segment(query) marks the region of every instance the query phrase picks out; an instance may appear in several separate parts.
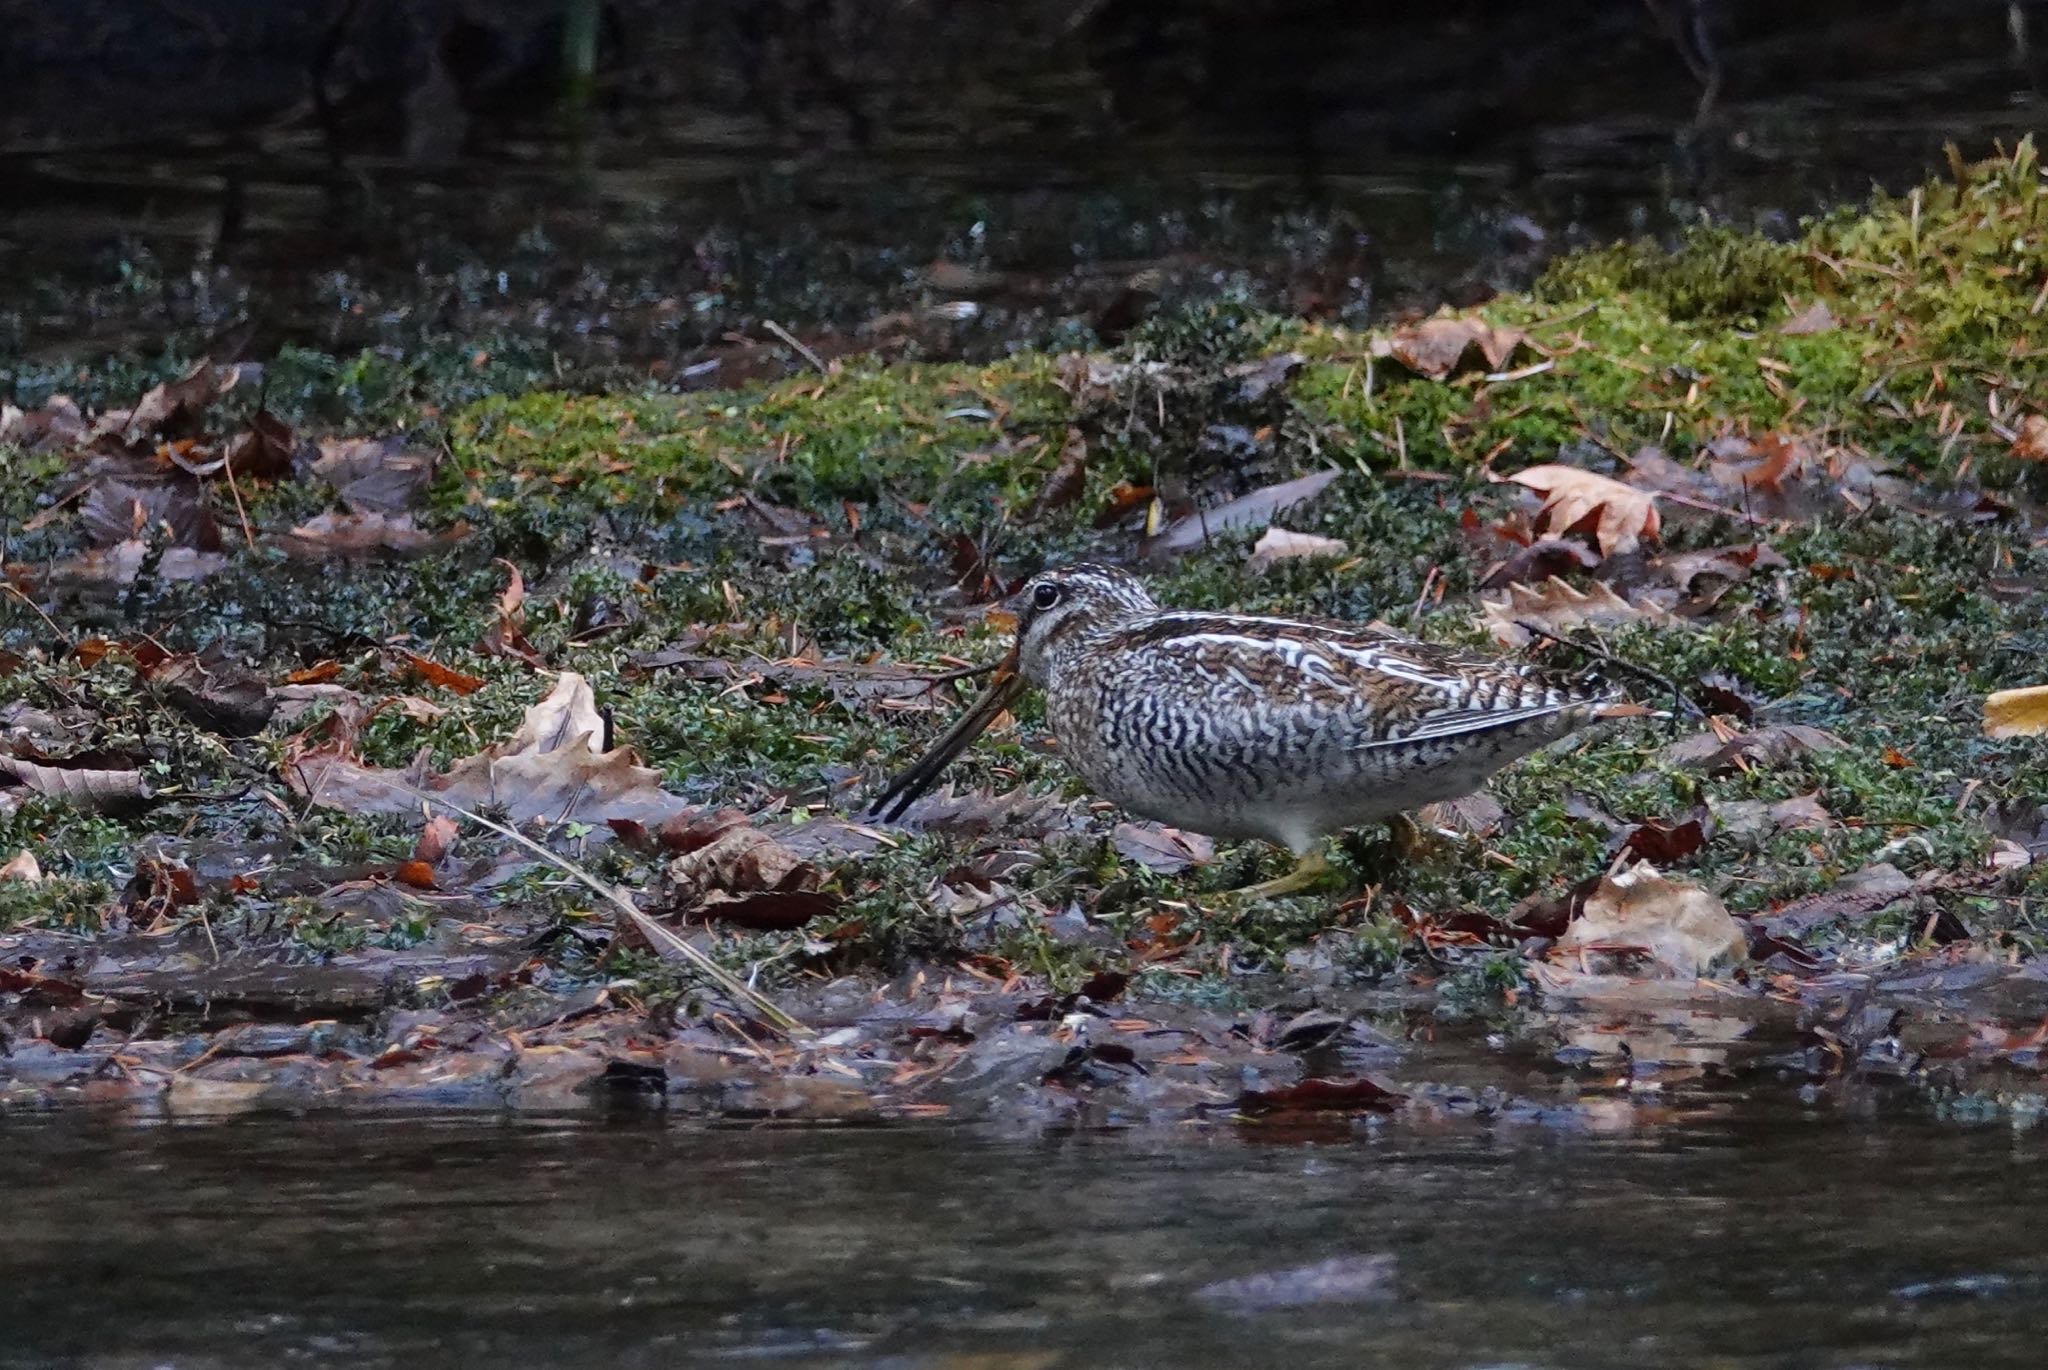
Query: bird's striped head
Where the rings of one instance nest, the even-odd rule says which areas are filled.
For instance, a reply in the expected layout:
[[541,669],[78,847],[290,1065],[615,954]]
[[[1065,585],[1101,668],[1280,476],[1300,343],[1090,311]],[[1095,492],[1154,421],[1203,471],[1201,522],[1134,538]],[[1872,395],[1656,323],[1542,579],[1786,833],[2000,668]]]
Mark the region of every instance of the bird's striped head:
[[1061,650],[1097,632],[1116,627],[1146,614],[1157,612],[1159,607],[1136,577],[1121,569],[1098,563],[1078,563],[1045,570],[1030,578],[1009,602],[1018,619],[1017,641],[1018,673],[1035,684],[1044,685]]

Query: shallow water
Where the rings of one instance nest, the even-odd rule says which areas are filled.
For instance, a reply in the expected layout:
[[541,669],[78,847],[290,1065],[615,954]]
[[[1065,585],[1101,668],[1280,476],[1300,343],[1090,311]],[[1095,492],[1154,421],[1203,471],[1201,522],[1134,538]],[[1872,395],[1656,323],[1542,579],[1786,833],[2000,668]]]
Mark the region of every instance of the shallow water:
[[[1256,1134],[1084,1134],[1019,1145],[961,1129],[898,1127],[843,1131],[322,1118],[140,1127],[81,1115],[9,1118],[0,1127],[0,1189],[10,1197],[0,1256],[0,1365],[150,1366],[516,1364],[628,1367],[723,1363],[1018,1370],[1080,1365],[2036,1366],[2048,1294],[2040,1136],[1892,1119],[1881,1126],[1751,1106],[1736,1120],[1611,1136],[1474,1128],[1432,1133],[1397,1124],[1346,1145],[1259,1144]],[[1343,1257],[1392,1256],[1389,1298],[1262,1309],[1197,1296],[1211,1282]]]

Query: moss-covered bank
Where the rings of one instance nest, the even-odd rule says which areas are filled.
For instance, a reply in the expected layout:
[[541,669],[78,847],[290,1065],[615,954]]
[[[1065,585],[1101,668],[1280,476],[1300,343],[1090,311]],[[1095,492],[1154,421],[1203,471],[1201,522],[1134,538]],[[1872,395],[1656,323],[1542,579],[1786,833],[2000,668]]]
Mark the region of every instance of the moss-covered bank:
[[[1204,898],[1277,867],[1256,844],[1168,875],[1132,858],[1042,745],[1032,715],[976,748],[953,780],[966,795],[1020,791],[1077,802],[1072,815],[992,818],[815,846],[830,913],[796,930],[706,933],[713,954],[780,991],[834,976],[956,967],[1061,992],[1111,972],[1156,995],[1233,1002],[1247,969],[1437,982],[1447,1004],[1494,1004],[1522,980],[1529,918],[1599,873],[1639,825],[1700,823],[1704,842],[1664,850],[1675,874],[1718,891],[1735,913],[1764,916],[1883,862],[1920,889],[1812,926],[1779,966],[1896,964],[1935,944],[2022,964],[2034,957],[2048,851],[2028,815],[2048,798],[2044,743],[1982,735],[1982,696],[2046,679],[2048,554],[2032,512],[2048,481],[2026,428],[2048,365],[2048,240],[2031,146],[1910,194],[1828,216],[1785,243],[1703,229],[1674,252],[1633,244],[1561,260],[1530,295],[1497,298],[1473,318],[1525,336],[1504,358],[1432,377],[1400,364],[1402,326],[1377,339],[1216,306],[1151,321],[1111,358],[1020,356],[993,366],[883,366],[852,360],[771,387],[685,395],[495,392],[457,404],[372,403],[447,454],[420,500],[421,522],[463,535],[423,555],[304,560],[270,537],[325,510],[332,492],[308,481],[209,492],[230,561],[227,573],[60,594],[47,567],[83,547],[91,530],[49,503],[76,457],[14,449],[0,500],[18,590],[0,609],[14,721],[55,718],[39,758],[128,758],[160,793],[147,812],[112,818],[29,793],[0,820],[0,853],[33,850],[47,878],[0,885],[0,929],[138,930],[137,866],[185,861],[212,872],[147,924],[283,963],[460,942],[452,916],[526,937],[532,965],[486,1003],[607,986],[624,1001],[663,1003],[682,982],[648,953],[611,950],[588,894],[537,869],[462,888],[457,911],[387,880],[414,849],[418,820],[337,812],[287,790],[281,771],[338,710],[364,763],[445,768],[510,734],[556,670],[577,671],[670,790],[793,841],[857,804],[946,717],[928,698],[858,687],[858,669],[903,662],[940,670],[999,650],[985,607],[1019,573],[1064,556],[1140,557],[1145,525],[1333,465],[1340,478],[1281,523],[1347,543],[1348,554],[1247,571],[1248,527],[1149,562],[1161,600],[1195,606],[1382,619],[1428,638],[1479,642],[1482,580],[1565,578],[1663,611],[1605,629],[1608,647],[1689,689],[1734,728],[1822,727],[1842,744],[1767,746],[1716,765],[1671,744],[1696,722],[1618,724],[1516,767],[1493,786],[1503,817],[1397,862],[1372,833],[1346,840],[1342,878],[1316,894],[1242,909]],[[1532,500],[1490,477],[1548,461],[1584,467],[1665,492],[1664,536],[1642,554],[1525,556]],[[78,649],[91,638],[225,654],[273,686],[302,671],[340,689],[250,738],[225,738],[144,679],[133,652]],[[609,878],[652,886],[660,858],[572,827],[553,838]],[[490,650],[511,567],[523,578],[522,651]],[[394,1002],[443,1004],[446,985],[405,981]],[[455,694],[406,652],[477,682]],[[377,898],[335,897],[349,878],[380,885]],[[271,403],[310,363],[286,358]]]

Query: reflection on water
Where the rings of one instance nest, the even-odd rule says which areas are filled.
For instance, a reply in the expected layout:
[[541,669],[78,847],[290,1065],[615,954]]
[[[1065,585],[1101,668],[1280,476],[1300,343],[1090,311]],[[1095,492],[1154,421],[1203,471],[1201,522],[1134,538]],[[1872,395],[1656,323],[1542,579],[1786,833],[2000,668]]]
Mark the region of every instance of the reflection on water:
[[[1257,1145],[1237,1136],[1075,1135],[1036,1144],[1000,1143],[963,1130],[816,1131],[256,1120],[228,1126],[135,1128],[82,1117],[10,1118],[0,1128],[0,1188],[10,1197],[0,1256],[0,1363],[170,1366],[507,1364],[631,1367],[762,1361],[784,1365],[997,1368],[1123,1365],[1646,1366],[2036,1366],[2048,1283],[2038,1137],[1893,1121],[1880,1129],[1757,1108],[1736,1123],[1608,1137],[1398,1124],[1354,1145]],[[1390,1256],[1393,1296],[1268,1309],[1196,1294],[1212,1282],[1350,1257],[1339,1273]]]
[[1974,157],[2039,126],[2041,105],[2024,7],[1963,0],[1712,5],[1711,52],[1654,20],[1680,4],[1372,6],[1305,0],[1274,6],[1158,7],[1130,0],[1022,0],[1014,6],[604,3],[594,104],[574,115],[560,106],[560,0],[478,6],[344,6],[341,30],[320,8],[198,0],[191,6],[53,7],[0,55],[12,99],[0,113],[0,354],[160,345],[167,330],[208,331],[251,318],[257,357],[288,341],[340,352],[505,331],[546,344],[601,379],[685,379],[736,331],[758,336],[763,318],[864,333],[859,343],[922,355],[988,355],[1021,341],[1065,344],[1114,334],[1161,299],[1234,289],[1286,310],[1353,321],[1521,286],[1558,247],[1716,217],[1782,231],[1796,214],[1937,171],[1950,138]]

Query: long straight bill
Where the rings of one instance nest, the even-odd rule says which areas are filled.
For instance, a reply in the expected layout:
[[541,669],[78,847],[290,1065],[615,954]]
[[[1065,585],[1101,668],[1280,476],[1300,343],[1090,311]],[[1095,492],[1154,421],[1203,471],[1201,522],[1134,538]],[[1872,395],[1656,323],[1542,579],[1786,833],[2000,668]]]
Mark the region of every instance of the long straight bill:
[[999,663],[989,684],[945,734],[894,779],[868,810],[893,823],[937,782],[942,772],[1024,692],[1025,681],[1016,671],[1015,649]]

